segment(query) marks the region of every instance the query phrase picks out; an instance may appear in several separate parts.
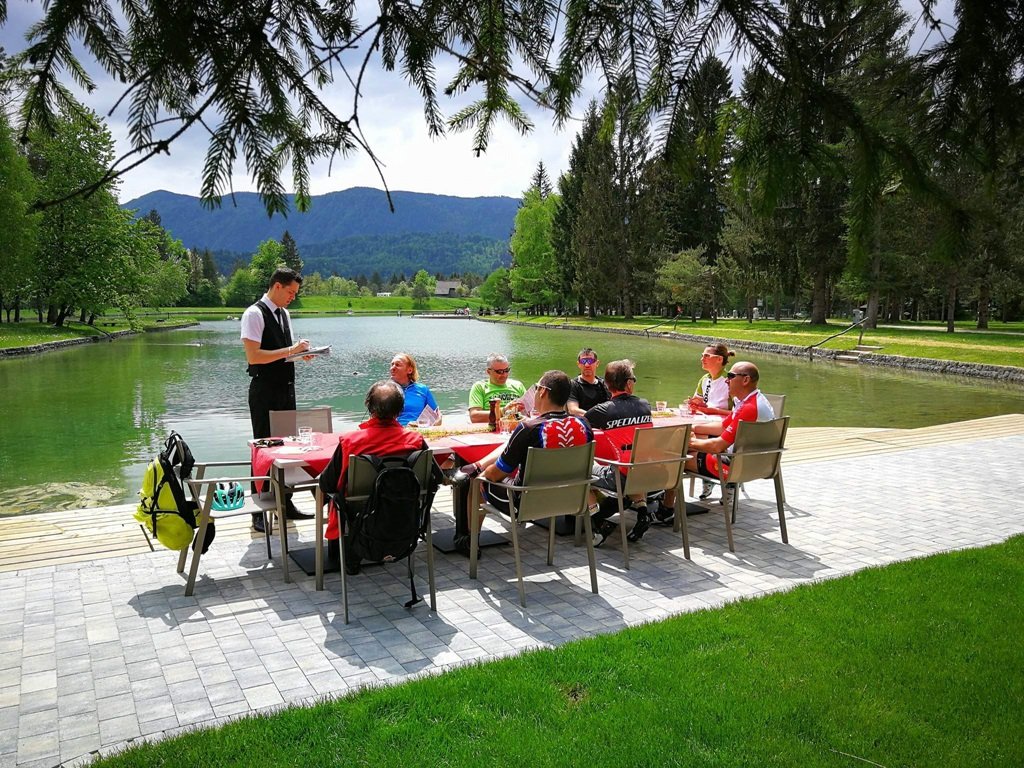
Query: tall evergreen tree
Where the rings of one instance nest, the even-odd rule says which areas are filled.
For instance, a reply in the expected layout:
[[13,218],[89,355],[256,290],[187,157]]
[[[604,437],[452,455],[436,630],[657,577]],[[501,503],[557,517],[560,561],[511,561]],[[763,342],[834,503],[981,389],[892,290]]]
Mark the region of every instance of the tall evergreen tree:
[[[789,228],[785,241],[810,272],[812,297],[811,322],[825,324],[829,312],[832,282],[841,274],[846,259],[845,228],[842,215],[849,193],[849,178],[840,150],[845,140],[852,140],[867,156],[876,157],[887,142],[875,126],[866,123],[849,88],[851,73],[864,73],[867,61],[886,52],[904,18],[895,0],[786,0],[789,47],[780,53],[788,63],[775,67],[759,61],[747,71],[744,83],[744,108],[739,128],[740,146],[736,159],[738,187],[750,193],[755,210],[767,215],[780,205],[790,214],[779,221]],[[849,133],[845,117],[858,116],[858,131]],[[782,77],[782,71],[791,72],[799,62],[800,76]],[[873,167],[865,164],[862,173],[872,173]]]
[[670,229],[669,249],[675,250],[701,247],[707,255],[707,260],[714,264],[719,248],[718,238],[724,225],[724,205],[721,195],[727,182],[729,155],[728,121],[718,119],[732,95],[729,71],[717,57],[710,56],[701,63],[687,96],[675,101],[673,112],[664,128],[665,133],[662,160],[665,166],[662,196]]
[[574,247],[574,233],[580,213],[584,173],[588,149],[597,136],[599,125],[597,102],[592,100],[589,105],[580,130],[574,139],[570,153],[568,170],[558,179],[559,199],[552,224],[552,245],[560,294],[565,297],[573,297],[577,303],[577,312],[583,314],[583,298],[577,289],[579,285],[578,266],[580,262],[580,255]]
[[303,261],[299,253],[296,242],[287,229],[285,230],[281,239],[281,243],[284,248],[284,263],[289,267],[297,272],[301,273],[303,266]]
[[552,193],[552,185],[543,161],[539,161],[536,169],[531,180],[531,188],[535,188],[538,192],[540,199],[543,200]]

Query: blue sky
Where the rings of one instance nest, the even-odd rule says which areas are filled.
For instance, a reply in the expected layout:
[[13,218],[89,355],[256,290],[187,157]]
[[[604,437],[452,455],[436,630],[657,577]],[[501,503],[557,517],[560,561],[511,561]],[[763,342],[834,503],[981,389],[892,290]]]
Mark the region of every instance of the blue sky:
[[[538,161],[543,161],[553,179],[567,168],[569,153],[579,122],[573,120],[562,130],[556,129],[548,112],[535,107],[530,110],[535,130],[524,138],[506,124],[500,124],[493,134],[488,151],[479,157],[473,155],[471,134],[459,132],[434,140],[427,135],[418,94],[397,74],[372,70],[360,108],[360,120],[381,163],[390,189],[467,196],[504,195],[519,197],[527,186]],[[195,130],[173,143],[170,156],[158,156],[122,177],[119,198],[125,202],[157,188],[188,194],[198,194],[206,144],[206,135]],[[312,170],[312,190],[315,195],[356,186],[383,187],[371,161],[361,154],[335,160],[330,168],[323,162]],[[8,21],[0,30],[0,44],[8,54],[21,50],[28,26],[42,15],[42,3],[25,0],[8,0]],[[81,100],[97,112],[105,116],[120,95],[120,89],[97,73],[97,91]],[[130,148],[124,122],[125,108],[105,119],[115,139],[119,156]],[[255,189],[240,164],[233,179],[236,192]],[[952,22],[952,0],[939,0],[938,17]],[[596,93],[596,86],[575,102],[575,116],[581,116],[592,93]],[[900,0],[910,15],[917,19],[921,8],[919,0]],[[466,101],[444,101],[440,104],[446,116],[455,113]],[[919,30],[911,48],[916,51],[926,36]],[[440,70],[436,81],[444,84],[451,73]],[[339,110],[348,106],[339,93],[336,103]]]

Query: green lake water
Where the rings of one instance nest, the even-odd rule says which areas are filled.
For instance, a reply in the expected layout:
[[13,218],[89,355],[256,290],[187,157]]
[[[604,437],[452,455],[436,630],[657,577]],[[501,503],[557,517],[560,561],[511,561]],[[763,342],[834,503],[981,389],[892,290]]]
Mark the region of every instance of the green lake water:
[[[185,436],[198,460],[248,459],[246,441],[251,435],[246,400],[248,383],[237,321],[222,321],[179,331],[158,333],[0,361],[0,465],[1,515],[134,501],[144,467],[171,429]],[[511,357],[512,376],[530,385],[546,370],[557,367],[576,375],[575,356],[583,345],[596,348],[603,363],[626,356],[637,362],[637,394],[676,405],[691,394],[701,373],[699,357],[702,346],[612,334],[515,327],[465,320],[438,320],[389,317],[295,318],[294,331],[314,344],[333,344],[332,356],[298,364],[296,389],[300,408],[323,403],[333,407],[337,432],[362,420],[364,394],[372,381],[387,377],[392,354],[402,350],[416,356],[424,383],[431,387],[444,413],[465,412],[470,384],[484,376],[486,354],[497,350]],[[784,357],[740,353],[759,364],[763,391],[787,394],[786,411],[795,426],[913,427],[1024,411],[1024,388],[1014,385]]]

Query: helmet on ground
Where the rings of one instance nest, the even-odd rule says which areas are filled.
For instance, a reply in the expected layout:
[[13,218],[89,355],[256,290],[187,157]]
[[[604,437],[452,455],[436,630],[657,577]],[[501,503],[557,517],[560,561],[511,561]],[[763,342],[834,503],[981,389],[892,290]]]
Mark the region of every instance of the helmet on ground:
[[244,503],[244,490],[241,484],[237,482],[223,482],[218,483],[214,491],[214,498],[212,504],[212,508],[217,511],[228,511],[240,509]]

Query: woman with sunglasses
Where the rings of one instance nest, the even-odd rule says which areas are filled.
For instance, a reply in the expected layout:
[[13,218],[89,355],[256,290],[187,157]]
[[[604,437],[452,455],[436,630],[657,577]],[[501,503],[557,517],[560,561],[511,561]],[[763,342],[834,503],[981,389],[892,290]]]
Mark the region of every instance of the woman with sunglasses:
[[701,357],[701,366],[707,373],[698,381],[694,396],[687,402],[695,413],[725,416],[730,413],[732,404],[725,372],[726,364],[729,357],[735,356],[735,352],[728,349],[725,344],[720,343],[705,347]]
[[[694,395],[688,402],[693,412],[714,415],[728,416],[731,412],[732,401],[730,397],[729,385],[725,369],[728,358],[736,355],[725,344],[720,343],[705,347],[701,357],[701,364],[706,373],[698,382]],[[709,425],[699,424],[694,426],[694,436],[707,437],[718,431]],[[698,499],[705,500],[710,498],[714,485],[707,481],[703,481],[702,489]]]

